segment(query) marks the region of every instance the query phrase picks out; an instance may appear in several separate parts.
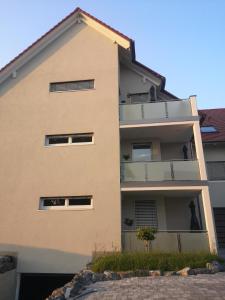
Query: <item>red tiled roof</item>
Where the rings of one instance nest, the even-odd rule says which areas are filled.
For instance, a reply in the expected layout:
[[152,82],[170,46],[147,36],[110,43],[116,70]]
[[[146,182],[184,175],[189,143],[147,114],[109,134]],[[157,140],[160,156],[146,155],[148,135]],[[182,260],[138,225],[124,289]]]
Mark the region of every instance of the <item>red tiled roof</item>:
[[164,89],[165,85],[165,77],[142,64],[136,61],[135,56],[135,44],[133,40],[117,30],[111,27],[105,23],[78,7],[74,10],[74,11],[67,16],[56,25],[27,48],[19,54],[1,69],[0,70],[0,74],[11,65],[18,59],[24,55],[25,53],[29,51],[37,44],[48,35],[53,31],[56,29],[63,23],[72,16],[77,13],[81,13],[85,15],[94,20],[105,27],[119,35],[123,38],[129,41],[131,46],[132,59],[133,63],[134,63],[146,69],[146,70],[162,80],[162,89]]
[[221,108],[217,109],[211,109],[199,110],[200,120],[201,126],[213,126],[216,128],[217,132],[207,133],[201,133],[203,142],[224,142],[225,140],[225,108]]

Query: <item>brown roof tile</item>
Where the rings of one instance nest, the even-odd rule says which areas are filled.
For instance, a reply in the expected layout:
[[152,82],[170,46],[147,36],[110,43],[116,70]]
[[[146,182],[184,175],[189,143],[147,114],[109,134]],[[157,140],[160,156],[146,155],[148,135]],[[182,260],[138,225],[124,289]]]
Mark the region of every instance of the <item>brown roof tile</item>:
[[216,109],[211,109],[199,110],[200,120],[201,126],[213,126],[216,128],[217,132],[207,133],[201,133],[203,142],[224,142],[225,140],[225,108],[220,108]]

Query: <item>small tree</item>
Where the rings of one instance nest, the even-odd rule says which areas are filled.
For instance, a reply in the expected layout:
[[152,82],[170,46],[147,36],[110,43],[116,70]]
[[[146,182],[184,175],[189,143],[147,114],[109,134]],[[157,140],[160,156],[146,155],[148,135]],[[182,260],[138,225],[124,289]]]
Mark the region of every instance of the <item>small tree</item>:
[[138,228],[136,231],[136,236],[138,240],[143,240],[146,252],[148,252],[150,250],[151,242],[152,241],[155,239],[155,234],[157,233],[157,229],[152,227],[145,227],[141,228]]

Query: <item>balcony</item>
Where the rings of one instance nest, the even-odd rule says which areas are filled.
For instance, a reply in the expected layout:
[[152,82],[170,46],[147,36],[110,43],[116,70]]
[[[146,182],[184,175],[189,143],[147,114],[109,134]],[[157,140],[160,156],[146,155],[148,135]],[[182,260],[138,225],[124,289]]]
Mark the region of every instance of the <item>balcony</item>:
[[[209,244],[207,231],[172,231],[167,231],[159,230],[156,235],[156,239],[152,243],[152,251],[169,252],[198,252],[200,251],[209,252]],[[136,232],[133,230],[122,230],[122,245],[123,251],[145,251],[144,247],[144,243],[136,238]]]
[[177,160],[172,161],[162,161],[130,162],[121,162],[121,181],[124,182],[140,181],[143,182],[159,181],[192,180],[200,180],[200,177],[198,161],[194,160]]
[[122,104],[120,106],[120,121],[124,123],[128,122],[137,121],[147,121],[154,122],[162,120],[175,119],[183,120],[192,118],[197,116],[195,103],[194,99],[188,98],[190,99],[182,100],[163,101],[157,102],[146,102],[142,103]]

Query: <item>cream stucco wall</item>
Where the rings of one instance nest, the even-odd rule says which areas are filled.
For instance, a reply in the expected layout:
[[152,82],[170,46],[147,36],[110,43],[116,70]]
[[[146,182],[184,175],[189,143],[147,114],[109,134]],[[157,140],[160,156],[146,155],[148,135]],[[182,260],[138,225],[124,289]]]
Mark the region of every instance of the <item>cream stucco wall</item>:
[[[121,241],[119,162],[118,74],[118,46],[96,31],[83,24],[76,24],[61,37],[49,46],[37,56],[25,67],[18,71],[17,79],[11,79],[1,87],[0,114],[0,155],[1,159],[0,178],[1,185],[0,194],[1,207],[0,214],[1,223],[0,230],[0,249],[7,251],[18,251],[18,272],[25,272],[72,273],[82,267],[90,258],[93,251],[111,250],[120,248]],[[84,195],[93,195],[93,209],[78,211],[74,210],[66,211],[39,211],[39,197],[44,196],[68,196]],[[84,133],[94,132],[94,145],[80,145],[48,147],[44,146],[45,135],[55,134]],[[95,79],[95,90],[59,93],[49,93],[49,82],[79,80],[84,79]]]

